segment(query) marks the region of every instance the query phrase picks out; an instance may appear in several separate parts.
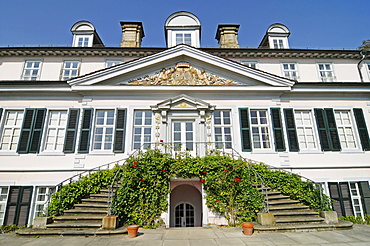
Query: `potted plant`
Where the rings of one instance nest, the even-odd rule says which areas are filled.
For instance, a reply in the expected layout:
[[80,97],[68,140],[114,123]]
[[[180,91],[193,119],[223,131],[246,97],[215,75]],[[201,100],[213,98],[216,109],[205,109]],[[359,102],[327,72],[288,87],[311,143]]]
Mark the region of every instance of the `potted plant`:
[[243,224],[242,222],[243,233],[248,236],[251,236],[253,233],[254,224],[250,222],[244,222]]
[[128,225],[127,227],[128,233],[128,237],[131,238],[135,238],[137,236],[139,225],[135,225],[136,224],[132,225]]

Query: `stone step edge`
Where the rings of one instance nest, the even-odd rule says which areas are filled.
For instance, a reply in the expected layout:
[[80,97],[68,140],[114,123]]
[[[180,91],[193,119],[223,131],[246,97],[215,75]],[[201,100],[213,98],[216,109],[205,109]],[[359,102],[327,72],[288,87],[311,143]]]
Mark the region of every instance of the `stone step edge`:
[[102,225],[102,223],[54,223],[52,224],[47,224],[46,227],[49,228],[77,228],[75,229],[82,228],[86,228],[90,227],[95,228],[100,228]]
[[101,229],[95,230],[80,230],[76,231],[70,230],[48,229],[35,229],[27,228],[21,229],[17,231],[16,232],[17,235],[23,237],[47,236],[111,236],[127,234],[127,230],[126,227],[121,227],[114,230]]
[[263,226],[257,223],[255,223],[254,230],[261,232],[287,231],[312,230],[317,230],[328,229],[332,230],[339,229],[351,229],[353,225],[353,223],[348,221],[340,221],[336,224],[306,224],[286,225],[265,226]]

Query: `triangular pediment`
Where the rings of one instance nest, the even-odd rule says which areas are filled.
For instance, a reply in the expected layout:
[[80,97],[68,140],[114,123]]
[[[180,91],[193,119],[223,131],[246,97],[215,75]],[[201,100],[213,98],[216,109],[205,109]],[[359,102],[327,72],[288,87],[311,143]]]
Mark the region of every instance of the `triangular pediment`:
[[182,94],[175,97],[168,99],[165,100],[155,105],[150,106],[154,110],[206,110],[213,110],[214,106],[210,105],[210,104],[203,101],[202,100],[191,97],[185,94]]
[[291,87],[294,83],[294,81],[255,69],[246,66],[242,64],[219,57],[186,45],[180,45],[154,54],[108,68],[86,75],[69,80],[68,82],[72,87],[77,86],[236,86]]

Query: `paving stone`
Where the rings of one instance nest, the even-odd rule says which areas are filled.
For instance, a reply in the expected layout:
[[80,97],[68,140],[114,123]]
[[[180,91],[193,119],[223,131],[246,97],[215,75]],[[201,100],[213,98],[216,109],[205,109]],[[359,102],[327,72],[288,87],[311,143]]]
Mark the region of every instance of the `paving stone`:
[[219,246],[230,246],[241,245],[245,245],[245,243],[239,238],[223,238],[221,239],[215,239],[215,240]]
[[189,242],[190,242],[190,246],[218,246],[217,242],[213,239],[190,239]]
[[138,241],[133,245],[138,246],[162,246],[162,240],[147,240],[143,241]]
[[328,231],[326,232],[319,232],[315,233],[315,236],[319,237],[327,241],[334,243],[343,243],[361,241],[357,239],[350,236],[351,235],[350,231],[345,231],[348,233],[344,234],[340,232],[332,231]]
[[328,243],[330,243],[330,241],[325,240],[319,237],[314,235],[314,233],[308,232],[294,232],[296,233],[291,232],[289,233],[285,233],[286,236],[293,240],[297,242],[298,245],[318,245]]
[[163,246],[190,246],[190,244],[189,240],[167,240],[163,241]]

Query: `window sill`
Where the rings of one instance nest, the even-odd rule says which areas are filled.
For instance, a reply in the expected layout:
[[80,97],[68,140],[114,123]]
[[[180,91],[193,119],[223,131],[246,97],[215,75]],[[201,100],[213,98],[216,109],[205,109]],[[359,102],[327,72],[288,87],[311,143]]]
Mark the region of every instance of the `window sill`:
[[365,153],[365,151],[358,149],[344,149],[346,150],[342,150],[339,152],[345,154],[354,153]]
[[325,152],[318,150],[301,150],[303,151],[299,151],[298,154],[322,154]]
[[36,155],[40,156],[65,156],[65,153],[61,152],[42,152]]
[[7,152],[3,151],[5,152],[0,152],[0,156],[18,156],[21,155],[15,152]]
[[104,151],[93,151],[89,153],[86,154],[93,155],[109,155],[113,156],[116,154],[111,151],[108,152]]
[[265,150],[257,150],[255,149],[250,153],[255,154],[277,154],[280,152],[277,152],[271,149]]

